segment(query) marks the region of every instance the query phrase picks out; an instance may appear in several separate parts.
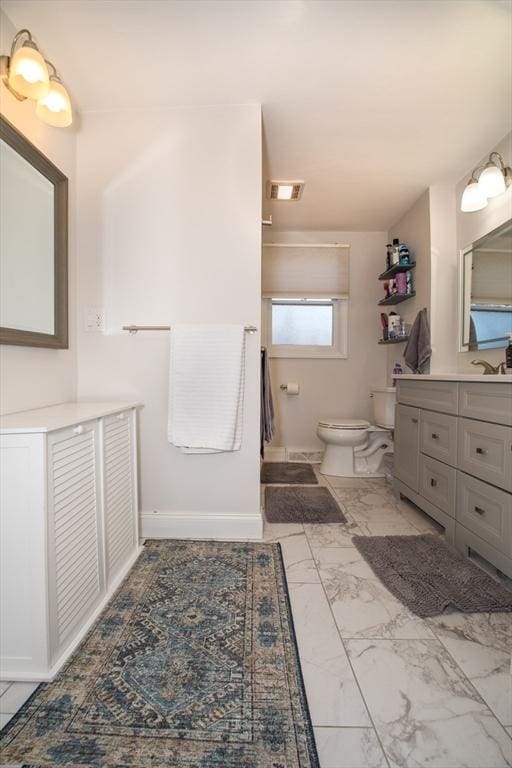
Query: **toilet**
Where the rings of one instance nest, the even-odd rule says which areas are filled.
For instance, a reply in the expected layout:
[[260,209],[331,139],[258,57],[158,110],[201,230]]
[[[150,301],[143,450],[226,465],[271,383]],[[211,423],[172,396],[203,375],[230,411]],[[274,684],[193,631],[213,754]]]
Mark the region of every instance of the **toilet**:
[[392,387],[375,387],[371,393],[375,426],[362,419],[338,418],[326,418],[319,421],[316,432],[320,440],[325,443],[325,451],[320,470],[321,474],[343,477],[384,477],[383,460],[385,454],[393,453],[392,429],[394,430],[396,390]]

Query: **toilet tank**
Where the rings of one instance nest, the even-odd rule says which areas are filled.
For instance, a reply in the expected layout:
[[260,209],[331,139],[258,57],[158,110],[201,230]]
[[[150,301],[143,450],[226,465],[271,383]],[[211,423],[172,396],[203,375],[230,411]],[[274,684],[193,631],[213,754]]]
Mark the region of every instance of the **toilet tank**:
[[396,391],[395,387],[374,387],[372,390],[374,419],[376,425],[384,428],[393,429],[395,424],[395,413]]

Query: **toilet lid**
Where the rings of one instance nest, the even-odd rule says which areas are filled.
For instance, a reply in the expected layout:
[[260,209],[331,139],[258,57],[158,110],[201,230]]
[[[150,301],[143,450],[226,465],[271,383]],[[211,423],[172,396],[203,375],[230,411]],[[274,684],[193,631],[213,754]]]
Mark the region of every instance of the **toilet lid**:
[[331,418],[330,418],[326,418],[319,421],[319,426],[338,429],[366,429],[371,426],[368,421],[360,419]]

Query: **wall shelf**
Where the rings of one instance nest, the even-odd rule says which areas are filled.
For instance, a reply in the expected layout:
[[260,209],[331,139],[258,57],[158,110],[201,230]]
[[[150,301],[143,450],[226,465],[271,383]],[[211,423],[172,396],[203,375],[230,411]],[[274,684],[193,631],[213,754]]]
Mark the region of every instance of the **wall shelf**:
[[378,306],[384,306],[395,305],[407,300],[415,296],[416,292],[414,291],[409,294],[394,294],[391,296],[378,302]]
[[389,269],[379,275],[378,280],[386,280],[394,276],[399,273],[406,272],[415,268],[416,264],[415,262],[408,264],[399,264],[395,265]]
[[409,338],[407,335],[406,337],[402,337],[384,340],[384,339],[379,340],[378,343],[379,345],[396,344],[400,343],[407,342]]

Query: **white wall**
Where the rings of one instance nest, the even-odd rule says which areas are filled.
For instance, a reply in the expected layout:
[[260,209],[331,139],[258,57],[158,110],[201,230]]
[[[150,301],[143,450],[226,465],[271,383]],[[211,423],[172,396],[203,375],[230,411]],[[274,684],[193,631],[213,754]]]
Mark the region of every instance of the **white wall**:
[[[0,345],[0,413],[8,413],[75,399],[76,390],[75,261],[75,184],[76,136],[74,128],[60,129],[47,126],[35,117],[35,103],[31,101],[20,102],[1,84],[0,89],[0,109],[3,115],[30,141],[58,167],[69,178],[69,350],[57,350],[5,345]],[[0,51],[9,51],[16,30],[4,13],[0,10]]]
[[[140,464],[143,531],[146,535],[258,536],[261,529],[259,495],[259,333],[247,338],[246,382],[243,445],[239,452],[215,455],[185,455],[167,442],[169,336],[168,332],[142,332],[133,337],[120,329],[123,324],[224,323],[260,324],[261,216],[261,114],[259,105],[85,114],[78,150],[79,338],[78,396],[83,399],[134,398],[145,404],[140,415]],[[85,333],[82,326],[85,307],[105,307],[108,334]]]
[[[504,361],[504,349],[486,350],[478,355],[474,352],[459,352],[459,266],[460,252],[472,243],[512,218],[512,186],[502,195],[489,201],[488,206],[479,212],[464,213],[459,210],[462,193],[473,168],[471,167],[456,186],[431,186],[416,202],[400,221],[391,228],[389,238],[398,237],[410,245],[416,257],[415,286],[417,294],[415,299],[399,305],[398,311],[408,322],[412,321],[417,311],[425,305],[429,310],[432,350],[431,373],[454,372],[476,372],[470,361],[476,357],[485,359],[494,364]],[[497,151],[502,155],[506,165],[512,165],[512,133],[509,133],[503,140],[488,152]],[[388,381],[390,378],[396,349],[390,346],[388,354]],[[476,162],[474,167],[487,161],[487,155]]]
[[[458,261],[460,252],[484,235],[500,226],[512,218],[512,184],[504,194],[490,200],[486,208],[473,213],[464,213],[460,211],[460,201],[465,186],[473,168],[470,168],[457,185],[456,190],[456,254],[457,276],[453,289],[454,295],[458,287]],[[457,371],[475,372],[475,368],[471,364],[471,360],[477,358],[487,360],[495,365],[505,359],[505,349],[486,350],[480,353],[470,352],[457,352]],[[507,166],[512,166],[512,131],[505,138],[494,147],[489,149],[489,153],[493,151],[500,152]],[[475,166],[487,162],[488,155],[477,162]]]
[[[299,449],[315,449],[323,446],[316,436],[316,427],[320,417],[330,416],[372,419],[370,392],[372,385],[383,385],[385,381],[385,347],[376,344],[381,335],[378,302],[381,297],[382,284],[376,278],[385,268],[386,232],[304,231],[269,231],[264,233],[265,242],[308,243],[341,243],[350,245],[349,279],[350,283],[348,359],[287,359],[271,358],[270,363],[272,390],[277,413],[276,421],[277,431],[271,446]],[[279,385],[288,381],[297,381],[300,385],[300,395],[291,397],[279,389]]]
[[[430,199],[428,189],[420,197],[404,216],[389,229],[387,242],[391,243],[394,238],[398,238],[409,246],[413,258],[416,262],[416,266],[413,272],[413,283],[416,296],[398,305],[384,308],[388,311],[395,310],[408,325],[412,324],[418,312],[426,306],[429,311],[430,318]],[[400,362],[405,372],[411,372],[407,367],[403,359],[406,343],[384,347],[387,351],[387,376],[389,384],[392,377],[392,370],[395,362]]]

